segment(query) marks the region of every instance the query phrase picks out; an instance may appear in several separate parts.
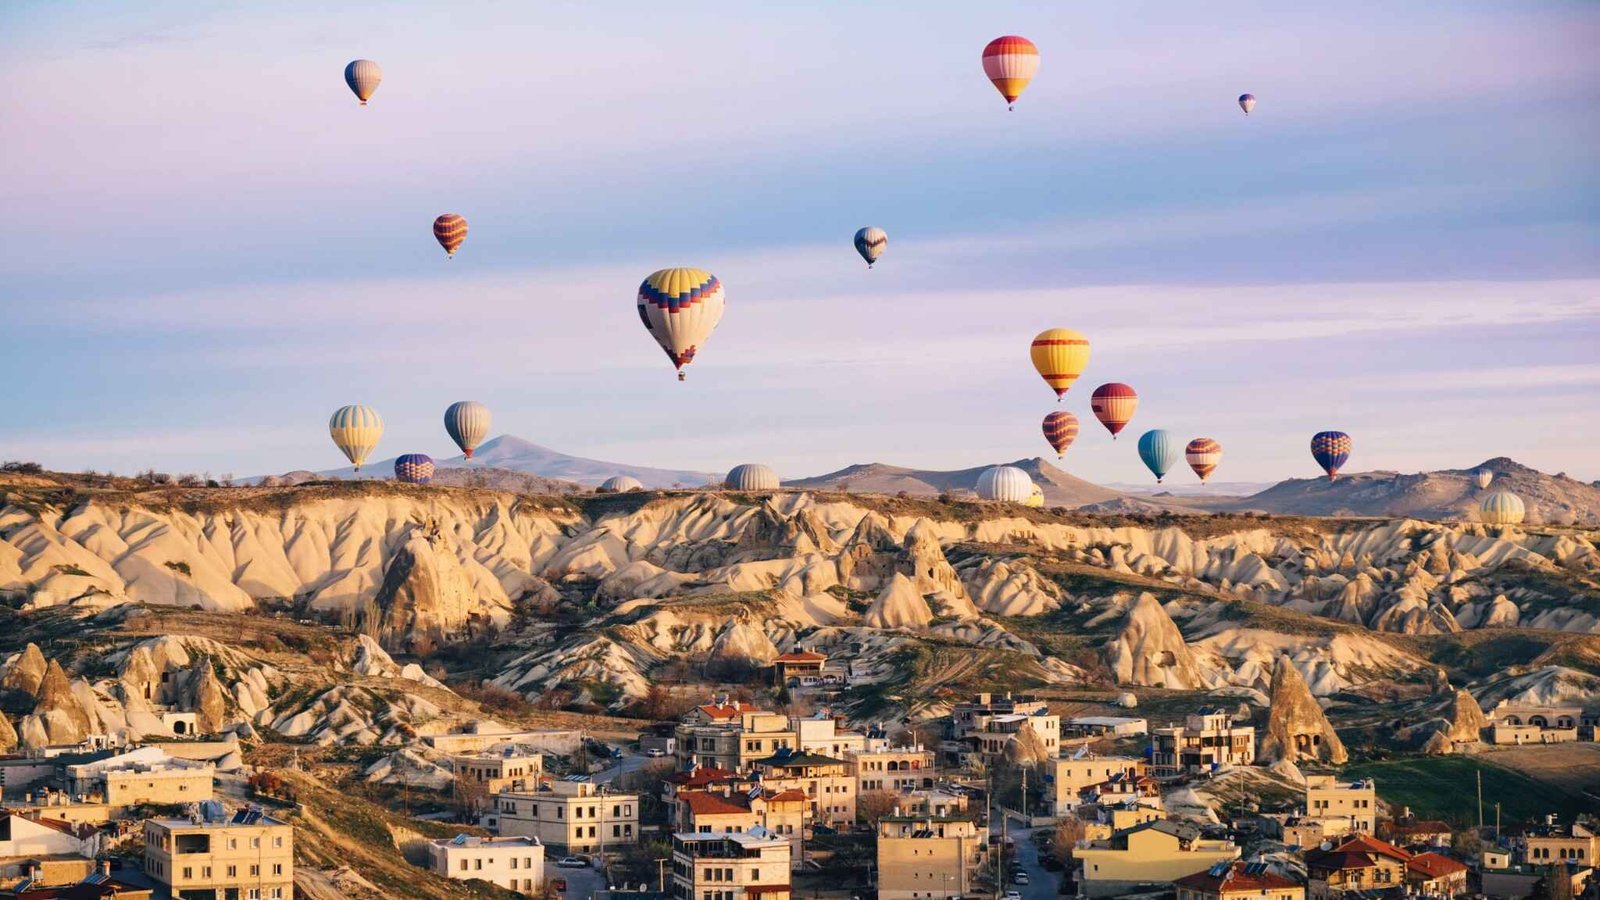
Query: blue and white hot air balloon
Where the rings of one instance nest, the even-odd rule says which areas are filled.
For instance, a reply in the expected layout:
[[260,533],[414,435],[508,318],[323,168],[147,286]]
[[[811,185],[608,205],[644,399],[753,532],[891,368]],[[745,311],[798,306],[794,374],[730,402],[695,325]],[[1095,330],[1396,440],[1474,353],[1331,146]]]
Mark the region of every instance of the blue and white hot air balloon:
[[435,465],[433,460],[425,454],[409,453],[397,457],[394,464],[395,478],[400,482],[412,484],[430,484],[435,471]]
[[350,405],[338,409],[331,417],[329,423],[330,436],[336,445],[346,456],[358,472],[367,457],[380,441],[383,430],[383,422],[376,410],[366,406]]
[[1185,444],[1166,429],[1156,429],[1143,433],[1138,440],[1138,453],[1145,464],[1156,477],[1159,483],[1183,455]]

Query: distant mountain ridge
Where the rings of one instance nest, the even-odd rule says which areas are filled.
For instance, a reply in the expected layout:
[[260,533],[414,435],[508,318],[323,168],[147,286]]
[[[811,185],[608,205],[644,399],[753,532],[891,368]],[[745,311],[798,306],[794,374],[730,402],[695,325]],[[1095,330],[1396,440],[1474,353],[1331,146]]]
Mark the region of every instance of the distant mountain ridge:
[[[848,491],[862,493],[896,494],[903,491],[911,496],[930,497],[943,493],[974,493],[978,477],[993,464],[958,470],[922,470],[879,463],[853,465],[827,474],[783,482],[784,486],[799,489]],[[1122,494],[1071,475],[1040,457],[1001,463],[1023,469],[1043,491],[1047,505],[1073,507],[1122,499]]]
[[[571,482],[592,487],[616,475],[626,475],[636,478],[647,488],[698,487],[721,482],[722,474],[683,470],[667,469],[590,459],[563,453],[512,435],[502,435],[485,442],[477,448],[471,461],[460,455],[434,460],[438,469],[495,470],[503,474],[489,473],[483,486],[515,488],[506,478],[521,473],[555,481]],[[369,461],[359,474],[351,467],[324,471],[318,474],[349,479],[363,475],[389,477],[393,471],[394,456],[383,460]],[[440,475],[439,480],[448,483],[463,483],[452,477],[447,479]]]

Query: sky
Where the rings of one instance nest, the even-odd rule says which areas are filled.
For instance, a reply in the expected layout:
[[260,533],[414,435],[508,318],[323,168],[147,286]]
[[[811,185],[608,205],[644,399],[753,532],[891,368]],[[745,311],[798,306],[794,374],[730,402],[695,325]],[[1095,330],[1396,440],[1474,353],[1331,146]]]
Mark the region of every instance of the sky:
[[[1136,434],[1157,426],[1223,443],[1219,481],[1266,481],[1314,474],[1309,435],[1331,427],[1354,435],[1349,471],[1460,468],[1496,455],[1589,481],[1600,473],[1600,65],[1600,3],[1351,3],[687,2],[374,4],[12,3],[0,9],[0,353],[6,363],[0,458],[35,460],[55,469],[256,474],[343,466],[325,431],[329,414],[348,402],[376,406],[387,427],[374,459],[407,452],[453,455],[440,414],[455,399],[487,402],[502,432],[581,456],[711,472],[754,460],[797,478],[869,461],[955,469],[1044,454],[1040,418],[1065,407],[1084,423],[1063,467],[1094,482],[1149,482],[1134,450]],[[707,268],[726,285],[725,317],[681,384],[634,312],[637,283],[652,270],[677,264]],[[1093,343],[1088,369],[1060,406],[1027,360],[1032,335],[1052,326],[1080,329]],[[1012,113],[981,72],[982,46],[1012,32],[1038,44],[1042,68]],[[1143,400],[1123,439],[1115,442],[1091,419],[1088,394],[1106,380],[1134,384]],[[369,107],[358,107],[341,74],[355,57],[378,60],[385,78]],[[449,262],[429,230],[443,211],[466,215],[472,232]],[[870,272],[850,246],[855,229],[872,223],[889,232],[888,251]],[[1249,118],[1234,103],[1246,90],[1259,99]]]

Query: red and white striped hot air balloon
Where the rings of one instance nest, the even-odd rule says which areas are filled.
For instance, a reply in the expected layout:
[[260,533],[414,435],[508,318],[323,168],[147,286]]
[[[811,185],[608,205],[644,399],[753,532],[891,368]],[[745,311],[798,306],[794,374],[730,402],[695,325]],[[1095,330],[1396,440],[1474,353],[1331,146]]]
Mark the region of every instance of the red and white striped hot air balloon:
[[1096,388],[1091,397],[1091,411],[1115,438],[1131,419],[1136,411],[1139,399],[1137,394],[1131,386],[1123,383],[1105,383]]
[[1065,451],[1072,444],[1078,433],[1079,427],[1077,418],[1070,412],[1057,410],[1045,416],[1042,425],[1042,431],[1047,441],[1058,454],[1058,459],[1063,457]]
[[1189,442],[1185,450],[1186,461],[1202,482],[1207,481],[1210,475],[1216,468],[1222,456],[1222,448],[1219,442],[1211,438],[1201,437]]
[[1004,97],[1010,109],[1037,73],[1039,66],[1039,55],[1036,46],[1028,39],[1013,34],[994,39],[985,47],[982,58],[985,74]]
[[468,233],[468,224],[466,219],[458,214],[448,213],[437,217],[433,224],[433,232],[437,240],[446,252],[451,259],[456,251],[464,241]]

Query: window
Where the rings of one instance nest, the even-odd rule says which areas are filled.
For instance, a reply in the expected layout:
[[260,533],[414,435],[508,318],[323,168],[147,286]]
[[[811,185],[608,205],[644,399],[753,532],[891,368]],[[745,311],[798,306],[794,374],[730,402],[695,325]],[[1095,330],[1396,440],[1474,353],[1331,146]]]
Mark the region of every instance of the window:
[[473,859],[474,865],[473,867],[475,871],[481,871],[483,867],[482,865],[483,861],[481,858]]
[[237,867],[233,865],[226,866],[226,878],[232,879],[237,877]]
[[468,868],[468,861],[465,859],[461,859],[459,869],[462,871],[466,871]]
[[519,868],[519,858],[512,857],[510,861],[510,867],[515,870]]
[[259,877],[260,871],[259,865],[251,865],[250,868],[249,874],[252,878]]
[[272,865],[272,874],[275,876],[281,876],[283,873],[283,867],[281,863],[277,863]]
[[192,871],[192,867],[184,867],[182,876],[185,880],[192,879],[193,876]]
[[274,836],[274,847],[279,848],[283,847],[283,836]]

